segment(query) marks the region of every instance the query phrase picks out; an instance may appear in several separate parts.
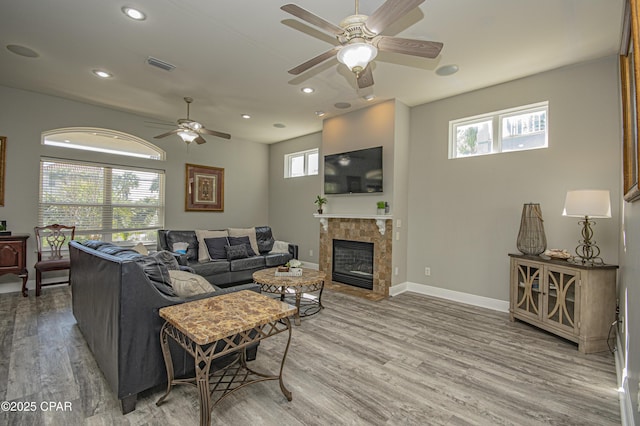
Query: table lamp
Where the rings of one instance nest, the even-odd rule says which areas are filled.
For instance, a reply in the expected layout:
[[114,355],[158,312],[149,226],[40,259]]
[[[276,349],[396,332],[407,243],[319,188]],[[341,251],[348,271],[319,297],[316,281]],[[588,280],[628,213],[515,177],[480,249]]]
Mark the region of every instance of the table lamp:
[[579,241],[580,245],[576,246],[576,254],[581,259],[581,263],[591,265],[604,263],[599,256],[600,250],[593,239],[593,227],[596,223],[591,219],[596,218],[611,218],[611,214],[610,195],[608,190],[574,190],[567,192],[563,214],[563,216],[585,218],[578,223],[582,225],[582,240]]

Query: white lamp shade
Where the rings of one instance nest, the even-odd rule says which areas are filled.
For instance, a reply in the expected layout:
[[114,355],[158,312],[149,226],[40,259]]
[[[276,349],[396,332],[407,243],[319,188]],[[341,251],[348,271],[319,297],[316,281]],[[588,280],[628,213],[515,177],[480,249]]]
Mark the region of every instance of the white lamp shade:
[[182,131],[178,132],[178,136],[180,136],[183,141],[187,143],[187,144],[192,142],[198,135],[194,132],[186,130],[187,131]]
[[603,218],[611,218],[611,212],[610,195],[608,190],[575,190],[567,192],[563,214],[563,216],[576,217]]
[[365,69],[369,62],[375,58],[377,54],[377,48],[371,44],[363,43],[353,43],[344,47],[337,53],[337,60],[344,64],[352,71],[361,71]]

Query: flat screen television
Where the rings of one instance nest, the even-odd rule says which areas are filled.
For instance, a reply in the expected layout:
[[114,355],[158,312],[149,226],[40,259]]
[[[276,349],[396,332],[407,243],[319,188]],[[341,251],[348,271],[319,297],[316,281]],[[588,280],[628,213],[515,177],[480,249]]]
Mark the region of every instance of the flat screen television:
[[371,148],[335,154],[327,155],[324,158],[324,194],[330,194],[376,193],[383,192],[383,167],[382,146]]

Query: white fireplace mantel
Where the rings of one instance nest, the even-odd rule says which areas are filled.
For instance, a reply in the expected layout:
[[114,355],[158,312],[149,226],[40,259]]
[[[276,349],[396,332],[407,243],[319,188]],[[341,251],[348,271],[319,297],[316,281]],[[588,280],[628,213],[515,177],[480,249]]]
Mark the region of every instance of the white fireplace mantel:
[[322,225],[325,232],[327,231],[328,227],[328,219],[368,219],[375,220],[379,231],[381,235],[385,235],[386,225],[386,220],[393,220],[393,215],[357,214],[320,214],[316,213],[312,215],[320,220]]

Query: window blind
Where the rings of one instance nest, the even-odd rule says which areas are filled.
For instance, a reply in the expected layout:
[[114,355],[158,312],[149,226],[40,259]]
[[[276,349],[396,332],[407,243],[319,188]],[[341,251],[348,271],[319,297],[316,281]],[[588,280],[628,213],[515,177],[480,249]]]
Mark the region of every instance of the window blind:
[[85,163],[63,160],[41,159],[40,166],[39,225],[46,225],[56,223],[76,226],[76,239],[98,239],[108,241],[150,242],[156,240],[156,230],[164,227],[164,171],[129,168],[104,164]]

